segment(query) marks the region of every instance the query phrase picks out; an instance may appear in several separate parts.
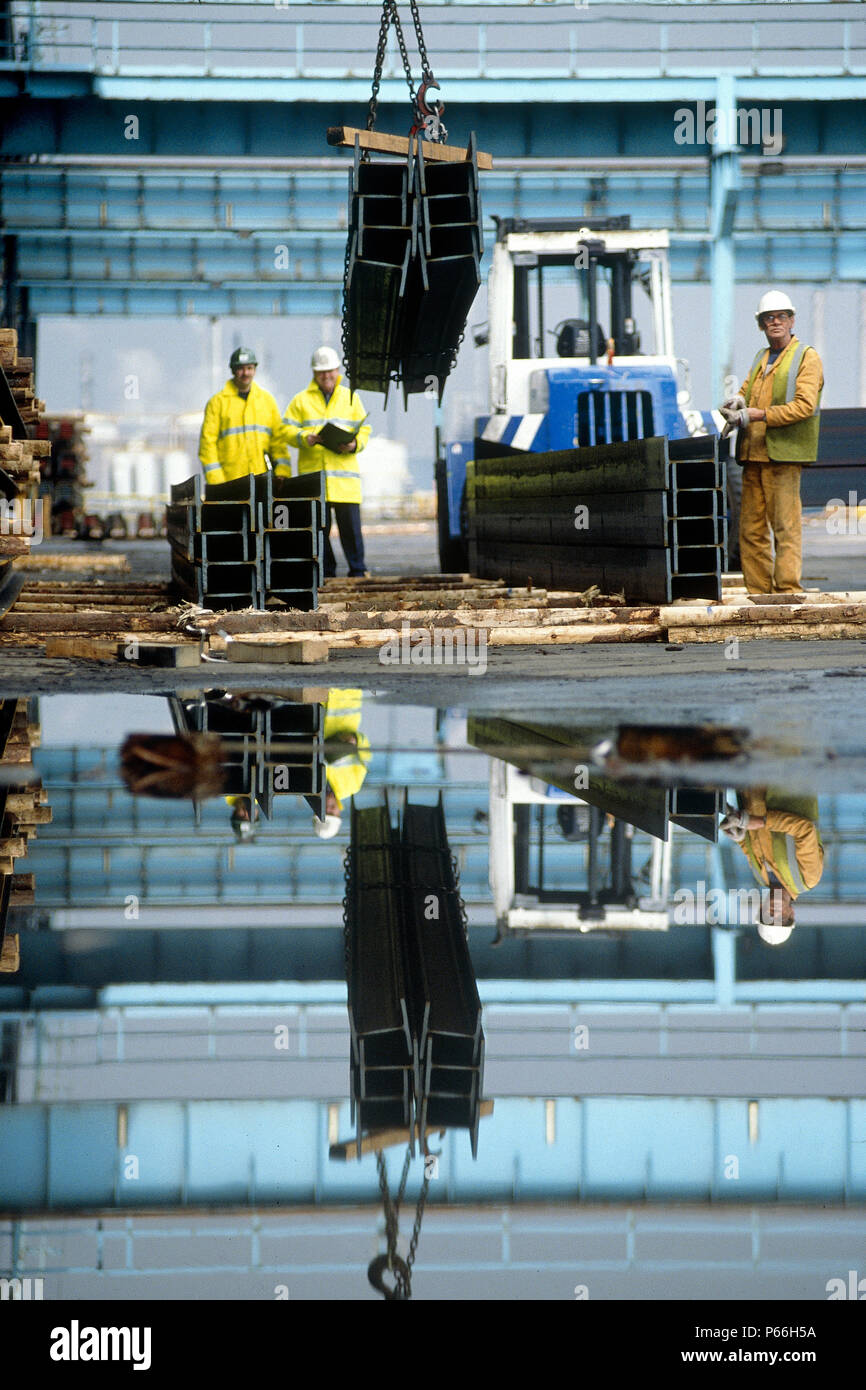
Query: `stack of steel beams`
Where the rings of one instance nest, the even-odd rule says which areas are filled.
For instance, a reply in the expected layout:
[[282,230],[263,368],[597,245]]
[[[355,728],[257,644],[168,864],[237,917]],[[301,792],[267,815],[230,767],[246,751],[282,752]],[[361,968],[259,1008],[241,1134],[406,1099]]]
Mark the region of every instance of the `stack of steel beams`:
[[350,1071],[353,1115],[360,1132],[395,1126],[423,1136],[428,1127],[457,1127],[469,1129],[473,1155],[477,1152],[484,1056],[480,1003],[467,942],[464,914],[448,843],[441,798],[436,806],[405,805],[401,829],[392,826],[387,805],[359,811],[353,807],[345,905],[346,965],[352,1050]]
[[410,190],[410,165],[363,159],[356,146],[349,196],[349,234],[344,294],[343,327],[344,360],[351,389],[367,389],[387,393],[398,364],[410,260],[414,255],[417,236],[417,207]]
[[719,599],[726,544],[726,507],[723,470],[716,437],[705,436],[686,440],[668,440],[662,437],[545,453],[513,453],[499,459],[477,456],[466,472],[471,573],[482,578],[501,578],[511,583],[575,589],[595,584],[606,594],[623,590],[627,600],[668,604],[679,598]]
[[221,762],[224,774],[224,794],[232,796],[246,796],[256,802],[267,819],[272,815],[274,798],[279,795],[302,795],[318,817],[325,818],[326,768],[324,753],[324,708],[322,704],[281,701],[270,698],[228,701],[223,692],[215,691],[190,699],[171,699],[173,722],[178,733],[209,733],[218,735],[221,742]]
[[416,1062],[416,1047],[409,1021],[405,934],[403,930],[397,841],[386,805],[360,810],[352,807],[350,851],[347,860],[345,914],[348,1005],[351,1036],[351,1081],[352,1113],[360,1139],[362,1131],[396,1127],[413,1130],[413,1081]]
[[479,288],[482,239],[477,154],[473,135],[464,163],[425,162],[422,141],[406,163],[372,161],[356,147],[349,192],[349,222],[343,308],[343,350],[348,379],[352,389],[369,389],[387,393],[391,382],[402,382],[405,395],[433,389],[440,398],[458,350],[469,309]]
[[446,830],[441,795],[435,806],[405,804],[401,838],[404,890],[404,918],[409,961],[413,1033],[416,1043],[416,1104],[419,1114],[419,1133],[436,1126],[466,1128],[470,1131],[472,1151],[476,1155],[483,1073],[484,1040],[481,1025],[481,1007],[467,941],[465,922]]
[[414,188],[418,227],[415,257],[410,268],[400,365],[404,395],[435,389],[440,402],[446,380],[455,363],[466,320],[481,281],[480,266],[483,244],[478,171],[474,136],[471,137],[466,163],[425,162],[421,143],[414,165]]
[[172,553],[172,577],[175,587],[192,602],[215,609],[264,608],[272,599],[304,611],[316,610],[322,575],[323,526],[325,511],[325,480],[322,471],[290,479],[268,472],[209,487],[202,498],[197,477],[172,486],[167,516],[167,531]]

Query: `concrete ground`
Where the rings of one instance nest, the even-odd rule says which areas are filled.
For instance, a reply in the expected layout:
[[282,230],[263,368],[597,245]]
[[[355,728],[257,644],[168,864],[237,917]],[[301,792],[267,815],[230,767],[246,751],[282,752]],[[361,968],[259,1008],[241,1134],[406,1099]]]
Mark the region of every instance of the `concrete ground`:
[[[399,667],[380,664],[378,650],[332,653],[326,670],[303,667],[202,667],[200,681],[236,689],[276,689],[309,684],[357,684],[394,702],[460,708],[593,725],[602,733],[619,722],[691,723],[712,720],[748,728],[772,771],[796,761],[806,780],[819,770],[823,786],[844,784],[846,777],[863,775],[866,787],[866,731],[859,715],[866,690],[866,640],[790,641],[742,641],[736,658],[726,657],[724,644],[666,647],[659,644],[597,645],[555,650],[543,647],[491,648],[484,673],[465,668]],[[0,689],[11,695],[93,690],[144,693],[194,686],[190,671],[162,671],[45,659],[4,648],[0,650]],[[866,536],[831,536],[810,521],[804,528],[804,587],[866,590]],[[368,526],[368,562],[372,573],[428,573],[438,571],[433,523],[401,529]],[[105,542],[95,550],[127,553],[133,579],[167,579],[170,571],[166,541]],[[50,541],[45,548],[83,550],[79,543]]]

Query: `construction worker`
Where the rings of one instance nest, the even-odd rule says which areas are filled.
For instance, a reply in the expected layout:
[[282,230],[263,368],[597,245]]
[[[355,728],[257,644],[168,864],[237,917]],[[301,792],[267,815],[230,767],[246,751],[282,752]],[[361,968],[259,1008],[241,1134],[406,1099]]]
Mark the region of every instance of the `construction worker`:
[[274,469],[280,464],[289,469],[289,452],[286,440],[286,431],[274,397],[254,381],[257,359],[251,348],[236,348],[229,363],[232,376],[220,391],[207,402],[200,436],[199,455],[207,484],[217,484],[268,471],[267,454]]
[[780,788],[752,789],[738,797],[739,809],[730,809],[721,822],[721,828],[743,851],[758,882],[771,889],[768,903],[762,905],[758,930],[760,936],[767,944],[780,945],[789,938],[795,923],[794,902],[802,893],[815,887],[823,873],[824,851],[817,825],[818,815],[817,798],[789,793]]
[[235,838],[242,843],[254,840],[258,824],[258,809],[251,797],[244,795],[237,796],[227,796],[223,799],[231,808],[230,825]]
[[760,349],[738,395],[727,399],[720,410],[727,422],[723,435],[738,428],[737,461],[743,468],[739,533],[741,563],[747,592],[755,594],[794,592],[801,590],[802,544],[800,485],[801,468],[817,459],[820,399],[823,387],[823,367],[817,351],[794,336],[794,306],[786,293],[773,289],[762,296],[755,316],[759,329],[766,335],[768,347]]
[[[298,462],[300,474],[324,470],[326,478],[327,517],[325,523],[325,551],[324,578],[336,576],[336,559],[330,541],[331,520],[335,517],[350,576],[366,576],[360,507],[361,499],[361,475],[356,461],[348,456],[357,455],[366,446],[371,432],[361,399],[342,384],[339,356],[331,347],[322,346],[314,352],[311,360],[313,378],[308,387],[291,400],[283,417],[289,443],[299,451]],[[327,421],[355,435],[333,451],[320,445],[317,429]],[[291,473],[288,468],[278,467],[275,471]]]
[[313,816],[314,831],[320,838],[330,839],[340,831],[344,802],[360,789],[366,777],[371,754],[369,740],[360,730],[363,694],[360,689],[331,689],[326,703],[323,733],[327,781],[325,819]]

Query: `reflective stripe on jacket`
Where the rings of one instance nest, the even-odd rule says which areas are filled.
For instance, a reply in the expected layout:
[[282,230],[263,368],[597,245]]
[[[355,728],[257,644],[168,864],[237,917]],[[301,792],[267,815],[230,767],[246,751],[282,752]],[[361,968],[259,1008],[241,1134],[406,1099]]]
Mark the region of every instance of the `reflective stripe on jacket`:
[[253,380],[246,401],[241,397],[234,382],[231,378],[221,390],[209,400],[205,409],[199,444],[199,456],[207,483],[221,483],[252,474],[267,472],[266,453],[274,467],[289,465],[289,452],[286,440],[286,430],[274,397]]
[[363,695],[360,689],[332,689],[329,693],[323,728],[326,760],[329,740],[339,743],[349,734],[355,734],[358,744],[335,760],[327,761],[326,772],[328,784],[341,804],[358,791],[366,778],[371,752],[369,740],[360,731],[361,712]]
[[[368,416],[357,393],[351,393],[340,376],[328,402],[314,378],[305,390],[297,394],[288,405],[283,418],[289,444],[298,449],[299,473],[326,471],[326,497],[329,502],[362,502],[361,475],[357,460],[358,455],[367,444],[371,431],[370,426],[363,423]],[[357,452],[337,453],[320,446],[307,447],[303,439],[315,432],[326,420],[344,429],[357,429]],[[290,469],[281,467],[276,471],[289,473]]]

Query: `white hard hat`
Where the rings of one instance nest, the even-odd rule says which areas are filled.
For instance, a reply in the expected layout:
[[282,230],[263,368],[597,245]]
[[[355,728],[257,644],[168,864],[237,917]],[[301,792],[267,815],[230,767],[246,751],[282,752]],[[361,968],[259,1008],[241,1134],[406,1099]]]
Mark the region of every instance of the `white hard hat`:
[[323,820],[316,816],[313,817],[313,824],[316,835],[320,838],[325,839],[333,838],[338,833],[341,826],[342,820],[340,816],[332,814],[327,814]]
[[786,310],[792,313],[796,312],[795,307],[788,296],[783,292],[776,290],[772,290],[765,293],[760,300],[755,316],[758,323],[763,313],[768,312]]
[[311,363],[313,371],[322,371],[339,370],[341,364],[337,352],[329,346],[321,346],[312,355]]
[[775,946],[780,945],[787,941],[793,930],[793,926],[781,926],[761,923],[758,927],[758,932],[759,936],[766,944]]

